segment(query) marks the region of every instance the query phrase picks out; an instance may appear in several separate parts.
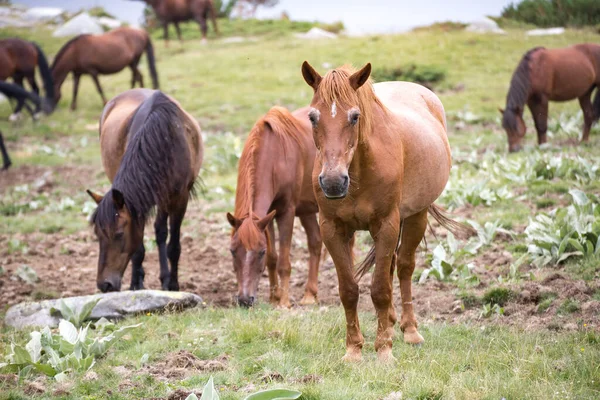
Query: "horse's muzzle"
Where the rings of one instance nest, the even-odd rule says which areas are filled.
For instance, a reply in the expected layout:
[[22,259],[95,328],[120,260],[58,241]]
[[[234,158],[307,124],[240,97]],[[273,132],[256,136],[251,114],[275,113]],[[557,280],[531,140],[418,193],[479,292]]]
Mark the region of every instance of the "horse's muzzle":
[[240,296],[237,298],[237,302],[240,307],[243,307],[248,308],[253,306],[255,299],[255,297],[253,296]]
[[319,184],[326,198],[331,199],[341,199],[346,197],[348,191],[349,183],[349,177],[347,174],[343,174],[334,176],[324,176],[322,173],[318,178]]
[[518,152],[522,150],[522,146],[519,144],[515,144],[517,145],[509,146],[509,152],[512,153]]
[[96,284],[99,290],[103,293],[120,291],[121,287],[121,280],[119,279],[110,279],[110,278]]

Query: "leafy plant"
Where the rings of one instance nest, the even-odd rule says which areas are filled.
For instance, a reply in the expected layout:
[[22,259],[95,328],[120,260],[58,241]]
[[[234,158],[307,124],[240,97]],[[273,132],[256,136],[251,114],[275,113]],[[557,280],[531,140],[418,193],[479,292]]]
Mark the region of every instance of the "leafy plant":
[[[294,400],[299,398],[302,394],[297,391],[285,389],[271,389],[269,390],[259,391],[244,398],[244,400]],[[200,400],[219,400],[220,398],[214,386],[213,376],[211,376],[204,388]],[[186,398],[186,400],[198,400],[198,397],[193,393]]]
[[89,370],[95,363],[96,358],[103,355],[115,341],[128,332],[142,325],[140,324],[122,327],[106,336],[99,336],[92,339],[88,334],[90,325],[78,329],[70,322],[64,319],[59,322],[58,334],[51,331],[47,326],[40,331],[30,332],[31,339],[24,347],[11,342],[11,352],[7,357],[7,363],[0,363],[0,371],[25,375],[31,372],[37,372],[54,378],[58,381],[64,380],[70,372],[78,371],[80,372]]
[[88,319],[92,312],[94,308],[100,300],[100,298],[85,303],[79,310],[69,307],[62,298],[58,309],[52,308],[50,311],[51,314],[60,313],[62,318],[70,322],[77,328],[82,327],[84,322]]
[[532,263],[539,267],[554,263],[561,263],[570,257],[579,256],[590,256],[600,254],[600,210],[597,199],[593,201],[588,198],[585,193],[577,189],[573,189],[569,191],[574,203],[565,208],[557,209],[548,214],[541,213],[531,220],[525,231],[528,248],[528,252],[532,257]]
[[483,305],[482,310],[479,317],[488,318],[495,314],[498,315],[503,315],[504,313],[504,308],[496,304],[493,305],[489,303]]
[[503,306],[512,298],[516,295],[514,293],[511,289],[501,287],[493,288],[489,290],[484,294],[483,298],[483,302],[487,304]]
[[14,274],[17,277],[23,281],[29,284],[33,284],[38,282],[39,278],[36,271],[31,267],[27,265],[22,265],[17,268],[17,269]]
[[434,250],[432,255],[428,256],[428,263],[432,266],[423,271],[419,279],[419,283],[424,283],[430,275],[439,280],[462,280],[473,281],[477,279],[471,272],[475,265],[459,263],[458,258],[467,252],[464,247],[460,247],[460,243],[455,238],[453,234],[449,232],[445,242],[438,244]]

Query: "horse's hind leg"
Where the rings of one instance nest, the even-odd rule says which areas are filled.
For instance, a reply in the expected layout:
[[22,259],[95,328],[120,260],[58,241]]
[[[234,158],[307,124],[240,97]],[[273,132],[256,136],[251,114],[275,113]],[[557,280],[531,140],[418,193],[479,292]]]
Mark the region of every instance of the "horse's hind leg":
[[579,103],[582,110],[583,111],[584,121],[583,131],[581,141],[584,142],[589,142],[589,136],[592,124],[594,120],[594,111],[591,100],[592,90],[593,92],[594,87],[590,88],[583,96],[579,97]]
[[25,76],[34,93],[39,96],[40,91],[38,86],[35,80],[35,77],[33,72],[30,73]]
[[71,107],[70,107],[72,111],[76,110],[77,106],[77,98],[79,85],[81,74],[73,72],[73,96],[72,100]]
[[3,170],[7,170],[12,164],[10,158],[6,149],[3,137],[2,132],[0,132],[0,152],[2,153],[3,163]]
[[412,299],[412,276],[415,266],[415,254],[417,249],[423,238],[427,225],[427,208],[419,213],[407,218],[403,221],[401,242],[398,254],[397,265],[400,287],[402,303],[402,313],[400,327],[404,334],[404,342],[418,345],[424,341],[423,337],[417,331],[418,324],[414,315]]
[[181,45],[183,41],[180,28],[178,22],[174,22],[175,27],[178,39],[180,43]]
[[163,290],[168,290],[170,275],[167,256],[166,242],[168,234],[168,228],[167,224],[168,216],[168,212],[158,209],[154,225],[156,241],[159,255],[160,275],[161,286]]
[[548,108],[548,100],[546,96],[542,95],[532,96],[531,97],[528,102],[528,106],[531,112],[535,125],[537,133],[539,145],[543,144],[547,142],[547,130]]
[[[9,117],[10,122],[11,121],[17,121],[22,116],[20,115],[22,109],[25,104],[25,98],[18,98],[17,100],[17,104],[13,112]],[[19,74],[14,74],[13,79],[15,83],[23,88],[23,75]]]
[[98,77],[98,73],[95,71],[94,71],[89,74],[91,75],[93,79],[97,89],[103,101],[103,104],[106,105],[107,101],[99,81]]
[[145,248],[143,242],[139,249],[133,254],[132,259],[132,272],[130,290],[140,290],[144,289],[144,277],[145,275],[142,264],[144,260],[145,256]]
[[130,67],[132,72],[131,89],[135,88],[135,83],[139,81],[140,87],[144,87],[142,74],[141,73],[138,68],[139,58],[137,58],[134,62],[130,64]]
[[317,297],[318,287],[318,274],[322,244],[319,225],[317,221],[316,214],[301,215],[300,220],[305,230],[307,237],[309,253],[309,265],[308,278],[304,295],[300,303],[302,305],[310,305],[318,303]]
[[168,286],[168,289],[172,291],[179,291],[178,276],[178,264],[181,252],[180,235],[180,229],[186,212],[188,199],[187,198],[181,203],[182,205],[169,215],[169,230],[170,237],[167,249],[168,256],[171,266],[170,278]]
[[202,35],[202,43],[206,43],[207,34],[207,30],[208,30],[206,17],[205,13],[201,13],[201,14],[196,16],[196,20],[200,26],[200,28]]
[[290,308],[291,306],[289,295],[290,281],[291,271],[290,252],[295,214],[293,207],[284,212],[276,215],[277,224],[279,229],[279,256],[277,266],[277,271],[279,276],[281,288],[281,296],[279,304],[280,307]]

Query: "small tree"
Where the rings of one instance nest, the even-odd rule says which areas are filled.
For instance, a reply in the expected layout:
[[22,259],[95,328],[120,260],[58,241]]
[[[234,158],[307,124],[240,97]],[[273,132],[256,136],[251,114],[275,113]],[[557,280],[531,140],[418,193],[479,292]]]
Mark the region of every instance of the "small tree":
[[254,18],[259,7],[272,7],[276,6],[279,2],[279,0],[238,0],[236,8],[238,13],[241,17],[245,17]]

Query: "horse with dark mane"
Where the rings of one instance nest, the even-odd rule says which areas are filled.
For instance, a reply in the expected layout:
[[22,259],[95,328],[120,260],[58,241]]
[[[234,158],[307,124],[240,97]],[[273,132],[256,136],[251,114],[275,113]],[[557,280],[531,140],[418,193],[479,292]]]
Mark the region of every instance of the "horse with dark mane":
[[126,27],[122,27],[100,35],[82,34],[68,41],[59,51],[55,57],[51,68],[54,81],[54,99],[57,104],[61,97],[61,87],[69,73],[73,72],[73,97],[70,109],[75,110],[80,77],[84,74],[90,74],[105,105],[106,98],[98,80],[98,74],[114,74],[128,67],[132,70],[131,86],[133,89],[138,82],[140,87],[144,87],[142,75],[138,68],[139,61],[144,51],[146,52],[151,77],[154,89],[158,89],[159,85],[155,62],[153,47],[148,33],[142,30]]
[[600,45],[592,44],[578,44],[566,48],[548,49],[541,47],[534,48],[525,53],[512,76],[505,109],[499,111],[503,114],[502,124],[507,133],[510,152],[520,151],[521,147],[521,141],[526,132],[526,127],[522,117],[525,105],[530,109],[538,135],[538,144],[546,143],[547,137],[548,101],[562,102],[577,98],[583,112],[584,120],[583,132],[581,142],[587,142],[592,124],[600,119],[600,90],[597,90],[592,103],[591,98],[594,89],[600,87]]
[[[36,96],[40,96],[40,91],[35,79],[35,68],[38,67],[42,78],[46,98],[50,99],[54,99],[54,87],[51,72],[46,58],[44,53],[36,43],[31,42],[16,38],[0,39],[0,81],[4,81],[11,77],[15,83],[24,88],[23,81],[26,78]],[[18,115],[24,104],[19,102],[13,114]],[[38,113],[41,109],[39,103],[34,113]],[[48,109],[44,112],[51,112],[53,109]]]
[[[161,286],[165,290],[178,290],[178,264],[181,251],[180,238],[180,229],[190,197],[194,194],[194,185],[203,160],[203,147],[199,124],[175,100],[158,91],[146,89],[133,89],[118,95],[107,104],[100,119],[100,145],[104,169],[113,186],[105,196],[87,191],[98,205],[91,221],[100,246],[98,263],[97,286],[103,292],[120,290],[122,277],[130,259],[132,264],[131,290],[144,289],[144,273],[142,265],[145,255],[143,240],[145,224],[155,208],[156,216],[154,225],[159,254]],[[170,232],[170,239],[167,247],[166,240]]]
[[[424,236],[429,212],[442,226],[452,230],[467,229],[450,219],[433,203],[442,192],[447,182],[451,166],[451,154],[446,132],[446,120],[443,106],[437,96],[423,86],[406,82],[385,82],[372,85],[369,80],[371,64],[357,71],[346,66],[332,70],[322,77],[305,61],[302,70],[303,78],[314,90],[309,117],[313,127],[313,136],[317,151],[312,177],[313,186],[319,208],[319,223],[323,240],[334,262],[338,276],[340,297],[345,310],[347,327],[345,360],[360,360],[364,342],[359,323],[357,308],[359,293],[358,280],[375,264],[371,287],[371,296],[377,313],[378,325],[375,346],[379,359],[384,361],[392,359],[392,339],[397,318],[392,295],[393,274],[397,266],[402,302],[401,328],[405,342],[417,344],[424,340],[417,330],[417,323],[413,310],[411,280],[415,265],[415,253]],[[354,273],[351,249],[351,239],[357,230],[369,230],[375,244],[364,261]]]
[[218,29],[216,19],[216,11],[212,0],[143,0],[153,8],[158,19],[163,27],[165,45],[168,45],[168,24],[173,23],[177,33],[178,39],[182,42],[182,38],[179,23],[194,20],[200,25],[202,36],[202,40],[206,42],[207,30],[208,32],[207,20],[210,15],[214,30],[218,35]]
[[[299,217],[306,232],[310,257],[308,280],[301,304],[313,304],[317,302],[318,272],[322,243],[316,216],[318,209],[311,183],[311,173],[316,151],[312,138],[310,125],[307,119],[307,107],[291,113],[283,107],[274,107],[254,125],[245,144],[239,163],[234,216],[228,212],[227,217],[232,229],[230,249],[238,283],[238,303],[242,306],[251,306],[257,297],[258,285],[266,264],[268,271],[270,287],[270,302],[276,306],[290,307],[289,290],[291,269],[290,252],[295,215]],[[279,234],[279,256],[275,244],[274,217],[277,222]]]
[[[0,81],[0,93],[10,99],[15,99],[17,103],[15,110],[25,107],[31,115],[34,120],[36,119],[36,110],[42,110],[47,113],[52,112],[52,106],[51,102],[41,100],[35,93],[28,92],[21,86],[14,84]],[[12,164],[5,146],[2,134],[0,131],[0,152],[2,153],[3,163],[3,170],[8,169]],[[11,116],[18,114],[12,114]]]

